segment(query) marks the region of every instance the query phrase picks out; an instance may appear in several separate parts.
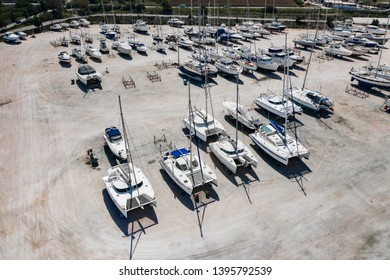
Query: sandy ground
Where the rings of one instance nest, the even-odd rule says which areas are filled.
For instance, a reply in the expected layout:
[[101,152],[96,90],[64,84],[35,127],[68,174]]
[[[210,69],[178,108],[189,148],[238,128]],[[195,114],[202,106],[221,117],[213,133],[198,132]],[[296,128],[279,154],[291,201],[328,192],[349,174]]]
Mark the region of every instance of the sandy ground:
[[[164,62],[177,62],[178,54],[170,50],[164,55],[151,50],[146,57],[135,53],[132,60],[117,55],[112,58],[104,56],[102,63],[89,61],[103,76],[102,90],[85,92],[77,83],[72,85],[78,63],[74,62],[69,69],[58,64],[57,53],[71,48],[50,46],[49,41],[61,37],[60,33],[47,32],[16,46],[0,43],[0,82],[1,88],[0,103],[1,181],[0,204],[0,259],[318,259],[390,259],[390,186],[389,181],[390,149],[388,133],[390,114],[380,110],[386,90],[376,90],[364,99],[344,92],[350,84],[349,68],[378,60],[378,55],[368,55],[359,59],[351,58],[328,60],[318,59],[321,49],[315,49],[307,83],[308,88],[320,90],[335,101],[335,114],[323,120],[306,114],[297,117],[299,138],[312,150],[310,160],[295,161],[288,167],[281,166],[254,146],[246,131],[239,136],[254,152],[260,163],[254,171],[245,170],[231,176],[204,145],[200,145],[202,158],[217,172],[219,185],[211,190],[211,199],[197,205],[177,187],[162,170],[158,162],[160,156],[159,145],[166,146],[171,140],[178,146],[189,146],[181,120],[187,111],[188,92],[176,68],[158,70],[153,64]],[[135,149],[136,163],[143,169],[153,185],[158,201],[157,207],[133,211],[128,219],[122,219],[105,190],[101,177],[105,176],[113,156],[104,148],[103,133],[107,126],[120,124],[117,94],[122,96],[124,113]],[[268,89],[281,91],[283,72],[271,74],[256,72],[252,75],[240,75],[240,104],[252,106],[253,99]],[[230,133],[234,133],[235,125],[227,116],[221,101],[235,99],[236,82],[219,76],[215,80],[218,85],[211,88],[214,113]],[[269,47],[271,43],[282,46],[285,36],[278,34],[256,41],[256,47]],[[201,87],[191,85],[192,101],[199,108],[204,107],[204,92]],[[302,85],[305,65],[292,69],[292,85]],[[86,153],[91,146],[99,159],[99,167],[91,168]],[[121,81],[130,75],[135,80],[136,89],[125,89]],[[153,83],[146,77],[148,72],[158,71],[163,81]],[[304,30],[288,30],[288,43],[291,47],[292,40]],[[146,46],[152,46],[152,36],[136,35]],[[98,45],[98,26],[87,29],[95,37],[94,46]],[[390,52],[386,47],[381,62],[390,64]],[[180,48],[180,62],[186,60],[190,52]],[[165,135],[167,142],[153,142]],[[164,32],[172,32],[172,28],[164,27]],[[308,58],[310,52],[301,51]]]

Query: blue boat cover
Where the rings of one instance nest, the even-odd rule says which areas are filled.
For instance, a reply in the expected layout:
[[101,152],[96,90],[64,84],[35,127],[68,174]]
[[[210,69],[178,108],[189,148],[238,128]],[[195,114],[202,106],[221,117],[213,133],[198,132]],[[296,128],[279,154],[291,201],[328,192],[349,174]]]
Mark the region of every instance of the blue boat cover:
[[113,138],[111,137],[116,136],[121,135],[120,131],[115,127],[114,126],[112,127],[106,128],[105,131],[109,138]]
[[270,121],[271,125],[276,129],[277,129],[278,132],[283,135],[284,133],[284,128],[283,128],[276,123],[275,121],[271,120]]
[[175,158],[177,158],[182,156],[183,155],[190,153],[190,151],[185,148],[181,148],[179,149],[173,150],[169,153]]

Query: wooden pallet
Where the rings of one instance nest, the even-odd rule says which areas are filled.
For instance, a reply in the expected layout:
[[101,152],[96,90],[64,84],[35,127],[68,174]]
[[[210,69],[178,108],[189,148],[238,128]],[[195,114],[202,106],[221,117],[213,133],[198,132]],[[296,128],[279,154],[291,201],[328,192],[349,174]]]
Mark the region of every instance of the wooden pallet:
[[134,81],[130,75],[129,78],[122,77],[122,82],[124,86],[126,89],[131,88],[135,88],[136,86]]
[[347,84],[345,91],[345,92],[358,97],[363,98],[361,99],[369,97],[369,94],[364,91],[358,89],[353,87],[349,87]]
[[147,72],[147,75],[148,79],[152,81],[153,82],[161,82],[161,75],[159,75],[155,70],[153,73]]

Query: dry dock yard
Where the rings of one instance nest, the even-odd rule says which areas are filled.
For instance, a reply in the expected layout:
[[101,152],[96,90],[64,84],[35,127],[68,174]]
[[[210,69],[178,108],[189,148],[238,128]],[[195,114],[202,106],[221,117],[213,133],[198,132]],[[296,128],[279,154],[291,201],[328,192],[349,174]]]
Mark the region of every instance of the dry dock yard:
[[[351,68],[378,61],[379,54],[365,55],[359,58],[325,58],[320,47],[314,50],[306,86],[319,91],[335,101],[335,114],[321,117],[305,113],[296,116],[297,136],[310,150],[310,160],[294,160],[287,167],[278,163],[253,145],[247,130],[240,132],[239,137],[251,149],[258,161],[258,168],[241,170],[233,175],[221,164],[204,143],[199,144],[200,155],[218,176],[218,186],[209,187],[209,198],[201,191],[198,202],[183,192],[162,169],[159,163],[161,156],[160,149],[172,142],[178,147],[188,147],[189,143],[182,121],[188,110],[188,86],[184,85],[178,69],[169,64],[186,61],[191,52],[181,48],[179,53],[168,49],[164,55],[152,49],[152,36],[136,34],[137,38],[149,48],[146,56],[134,52],[131,59],[110,50],[115,56],[102,55],[102,63],[89,59],[88,63],[102,74],[102,88],[86,91],[77,80],[76,73],[79,64],[72,58],[71,68],[58,63],[58,54],[64,50],[71,52],[71,47],[55,47],[49,43],[64,35],[57,32],[45,32],[16,45],[0,43],[0,141],[1,145],[0,240],[0,259],[292,259],[390,259],[390,142],[389,133],[390,113],[383,110],[384,95],[390,95],[389,89],[374,88],[367,94],[358,92],[348,73]],[[135,164],[141,168],[152,183],[157,199],[157,206],[131,211],[128,218],[122,218],[106,191],[102,178],[114,162],[112,154],[104,145],[104,129],[112,125],[121,126],[117,95],[121,95],[124,117],[127,124]],[[268,90],[282,92],[283,72],[257,72],[239,75],[240,104],[256,108],[253,99]],[[221,102],[236,99],[236,80],[218,75],[210,89],[214,115],[233,136],[235,132],[235,122],[230,119]],[[204,89],[193,83],[190,87],[192,104],[199,108],[205,107]],[[284,45],[284,33],[257,40],[256,47],[267,48],[272,44]],[[293,86],[302,86],[306,64],[291,68],[291,82]],[[94,25],[87,30],[94,38],[93,45],[99,46],[99,27]],[[92,168],[87,155],[88,148],[92,148],[100,165]],[[288,46],[293,46],[292,40],[306,30],[288,30]],[[381,62],[390,65],[390,51],[386,44]],[[184,32],[164,25],[163,32]],[[302,49],[301,53],[307,60],[310,52]],[[160,78],[153,81],[147,75],[156,74]],[[131,78],[135,86],[123,86]],[[156,27],[151,25],[150,34],[156,33]],[[156,65],[167,65],[160,70]],[[256,109],[266,118],[266,113]]]

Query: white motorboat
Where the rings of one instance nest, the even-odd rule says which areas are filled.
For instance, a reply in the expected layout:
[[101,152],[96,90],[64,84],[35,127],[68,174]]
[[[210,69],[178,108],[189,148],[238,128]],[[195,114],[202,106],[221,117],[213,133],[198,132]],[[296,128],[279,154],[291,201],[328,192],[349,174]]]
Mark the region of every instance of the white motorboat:
[[213,170],[201,159],[192,152],[192,151],[185,148],[175,148],[170,150],[163,153],[162,158],[159,162],[162,167],[176,184],[182,189],[189,195],[193,194],[195,188],[202,186],[206,184],[212,184],[217,185],[217,177]]
[[376,35],[385,35],[387,30],[387,29],[377,27],[379,26],[373,25],[367,25],[366,28],[367,33],[370,33]]
[[352,52],[351,56],[359,56],[364,55],[368,53],[368,49],[364,47],[359,45],[355,45],[350,43],[345,43],[344,41],[343,45],[346,49],[351,51]]
[[259,130],[249,135],[253,142],[259,147],[266,153],[278,161],[285,165],[288,165],[289,161],[294,158],[304,158],[308,159],[310,155],[310,151],[299,141],[297,137],[292,137],[285,133],[287,132],[283,129],[274,122],[270,121],[270,124],[264,124],[260,126]]
[[109,47],[108,47],[105,39],[101,39],[100,42],[99,49],[101,53],[109,53]]
[[227,110],[230,116],[237,120],[241,123],[246,127],[253,130],[257,129],[262,123],[258,115],[253,108],[249,108],[231,101],[226,101],[222,103],[224,104],[223,105]]
[[109,26],[104,22],[100,22],[99,24],[101,31],[101,33],[106,34],[108,32],[109,28]]
[[295,113],[300,114],[302,113],[302,108],[288,100],[279,96],[275,94],[264,94],[266,93],[262,94],[258,97],[254,99],[254,103],[263,109],[268,111],[283,118],[287,118]]
[[[289,57],[289,55],[286,51],[285,53],[285,48],[281,47],[276,47],[272,45],[268,48],[268,52],[267,55],[271,57],[274,62],[279,64],[279,66],[282,66],[291,68],[295,63],[295,61]],[[261,52],[262,52],[262,50],[258,50]]]
[[80,25],[78,21],[76,20],[72,20],[69,24],[70,27],[73,28],[79,28]]
[[49,28],[53,31],[61,31],[63,27],[59,24],[54,24]]
[[6,32],[3,37],[3,40],[10,43],[20,43],[20,39],[19,36],[12,32]]
[[83,18],[82,18],[78,21],[80,26],[83,27],[89,27],[90,23],[89,21]]
[[278,32],[284,31],[286,28],[286,26],[277,21],[272,21],[271,23],[267,23],[264,25],[265,29],[267,29],[271,31]]
[[279,64],[274,61],[273,60],[270,56],[267,55],[262,52],[258,52],[255,56],[250,57],[251,62],[253,62],[257,67],[257,69],[260,69],[270,71],[272,72],[277,71],[278,67],[279,69]]
[[63,29],[68,29],[69,27],[69,23],[65,22],[61,22],[60,25]]
[[218,52],[215,48],[211,47],[206,47],[205,46],[204,51],[207,57],[210,57],[211,61],[214,62],[225,57],[225,56],[222,55],[218,53]]
[[290,98],[290,100],[296,103],[303,108],[306,108],[313,111],[318,112],[323,111],[334,112],[334,103],[327,97],[323,96],[320,92],[298,87],[294,87],[286,91],[286,95]]
[[120,131],[117,127],[113,126],[109,126],[111,127],[106,128],[103,137],[107,146],[108,146],[111,151],[118,159],[122,160],[126,160],[127,158],[126,148],[124,139]]
[[79,35],[75,33],[70,33],[70,40],[72,44],[75,44],[80,45],[81,43],[81,39],[80,35]]
[[340,44],[332,44],[323,48],[324,53],[328,55],[337,56],[341,56],[339,57],[346,56],[350,56],[352,55],[352,51],[347,49]]
[[122,54],[126,55],[130,55],[131,57],[132,51],[132,47],[126,42],[120,42],[117,47],[117,51]]
[[101,61],[102,60],[102,56],[98,49],[94,47],[94,46],[90,44],[86,44],[85,46],[86,52],[90,57]]
[[134,36],[130,36],[126,39],[128,39],[128,44],[132,46],[135,46],[139,44],[141,42]]
[[236,51],[234,48],[228,47],[226,47],[222,49],[222,54],[227,58],[229,58],[233,60],[241,58],[240,57],[240,56]]
[[185,23],[177,18],[170,18],[172,19],[168,20],[168,24],[173,27],[182,27],[184,24]]
[[159,42],[155,44],[156,48],[156,51],[164,53],[166,51],[166,47],[164,43],[163,42]]
[[215,136],[225,131],[225,129],[221,123],[203,109],[199,110],[195,108],[191,113],[183,118],[183,122],[185,127],[190,131],[197,137],[204,142],[206,142],[208,137]]
[[20,31],[16,31],[15,34],[20,37],[18,38],[21,40],[26,40],[27,34],[24,32]]
[[147,33],[149,31],[149,27],[145,21],[138,19],[134,25],[133,26],[134,31],[143,33]]
[[194,43],[192,40],[191,41],[187,35],[183,35],[179,37],[179,41],[178,42],[179,46],[181,46],[187,48],[192,48],[192,47]]
[[243,142],[237,139],[232,138],[226,134],[220,134],[218,140],[215,142],[209,143],[209,147],[213,153],[223,165],[225,165],[232,173],[236,173],[238,167],[257,167],[258,162],[253,154]]
[[214,65],[218,70],[224,74],[229,75],[236,76],[242,72],[242,68],[239,66],[235,65],[232,59],[226,58],[222,58],[224,59],[219,60],[214,63]]
[[210,56],[209,55],[208,57],[206,52],[193,51],[190,58],[191,58],[204,63],[207,62],[207,63],[211,63],[212,61]]
[[310,48],[314,47],[315,44],[316,46],[316,40],[312,37],[310,37],[306,35],[301,35],[300,37],[293,39],[294,45],[299,45],[305,48]]
[[192,79],[194,79],[200,81],[205,81],[207,75],[208,78],[212,78],[217,76],[218,71],[215,66],[197,61],[192,60],[188,60],[181,64],[179,68],[182,73]]
[[143,43],[140,43],[136,45],[137,52],[144,54],[146,54],[148,49],[147,48]]
[[69,63],[70,65],[71,61],[71,57],[68,53],[67,51],[63,51],[59,53],[58,56],[59,62],[64,63]]
[[118,165],[108,169],[108,176],[104,176],[102,179],[105,184],[106,189],[110,197],[123,216],[127,217],[129,211],[139,208],[144,209],[145,206],[150,204],[156,206],[156,199],[154,190],[150,182],[141,169],[135,166],[132,159],[123,116],[120,96],[118,96],[119,99],[120,111],[122,122],[123,135],[125,143],[127,162]]
[[92,66],[88,65],[84,65],[79,67],[76,73],[77,76],[80,81],[81,82],[89,87],[98,86],[99,86],[102,81],[102,75],[93,68]]
[[243,70],[250,71],[255,71],[257,69],[257,65],[254,63],[246,59],[238,59],[234,61],[240,66],[240,68],[241,66]]
[[88,61],[88,58],[86,54],[81,49],[77,48],[72,48],[72,54],[76,59],[77,60],[81,61],[85,63]]

